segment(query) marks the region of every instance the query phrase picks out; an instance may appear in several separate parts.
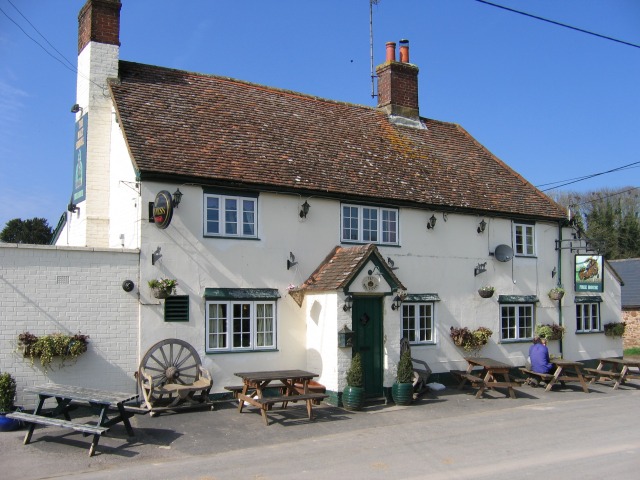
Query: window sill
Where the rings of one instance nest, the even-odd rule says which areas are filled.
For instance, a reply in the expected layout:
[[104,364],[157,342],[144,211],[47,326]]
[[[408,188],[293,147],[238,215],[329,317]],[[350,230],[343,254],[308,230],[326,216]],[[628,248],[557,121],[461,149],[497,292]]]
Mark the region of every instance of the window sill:
[[232,354],[242,354],[265,353],[269,353],[278,352],[280,349],[275,348],[273,349],[247,350],[238,350],[210,351],[206,351],[204,355],[211,355]]
[[251,237],[235,236],[213,235],[211,235],[203,234],[203,238],[219,239],[223,239],[244,240],[250,240],[257,241],[262,240],[258,237]]

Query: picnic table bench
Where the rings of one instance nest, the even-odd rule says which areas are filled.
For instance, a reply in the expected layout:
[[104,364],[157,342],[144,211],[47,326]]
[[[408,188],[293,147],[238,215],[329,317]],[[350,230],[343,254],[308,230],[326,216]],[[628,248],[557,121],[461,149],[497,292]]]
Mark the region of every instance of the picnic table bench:
[[[243,406],[248,405],[259,408],[266,425],[270,425],[267,413],[275,403],[282,403],[282,408],[286,408],[288,403],[302,401],[306,402],[307,413],[309,420],[313,420],[313,403],[328,397],[327,393],[309,392],[309,383],[317,374],[300,370],[280,370],[276,371],[245,372],[234,373],[243,379],[243,386],[241,391],[237,393],[238,405],[238,411],[242,414]],[[265,390],[271,386],[271,382],[275,382],[282,394],[275,396],[265,395]],[[234,386],[230,388],[231,392],[235,390]],[[302,388],[295,386],[301,384]]]
[[508,365],[490,358],[482,357],[465,357],[468,367],[466,371],[456,370],[452,370],[451,373],[459,378],[460,382],[457,388],[462,389],[466,383],[470,383],[472,387],[478,388],[475,398],[481,398],[484,393],[487,389],[502,388],[506,388],[509,397],[515,400],[516,396],[514,388],[521,385],[512,379],[509,373],[511,367]]
[[[30,443],[36,425],[52,426],[70,429],[88,435],[94,435],[89,450],[89,456],[93,456],[101,435],[107,433],[112,425],[122,422],[129,436],[134,436],[134,431],[128,419],[134,414],[125,409],[125,403],[137,399],[137,394],[113,392],[74,386],[50,384],[45,385],[25,388],[25,392],[36,393],[39,397],[38,405],[32,414],[24,412],[14,412],[6,415],[10,418],[23,421],[29,424],[23,443],[26,445]],[[70,413],[74,404],[89,404],[97,417],[94,423],[72,421]],[[49,413],[43,411],[46,400],[54,397],[58,405]],[[110,410],[118,413],[110,419]],[[63,415],[64,419],[56,418]]]
[[585,368],[584,370],[591,374],[590,382],[599,381],[615,380],[613,389],[616,389],[630,379],[640,379],[639,372],[630,370],[630,368],[634,368],[640,370],[640,360],[635,360],[610,357],[606,358],[600,358],[598,368]]
[[583,375],[582,370],[582,364],[578,362],[561,359],[551,360],[555,367],[554,373],[545,373],[535,372],[529,369],[523,368],[519,370],[530,378],[536,378],[548,382],[544,391],[551,391],[553,387],[559,383],[564,387],[567,382],[579,382],[584,392],[589,393],[588,386],[586,382],[591,377]]

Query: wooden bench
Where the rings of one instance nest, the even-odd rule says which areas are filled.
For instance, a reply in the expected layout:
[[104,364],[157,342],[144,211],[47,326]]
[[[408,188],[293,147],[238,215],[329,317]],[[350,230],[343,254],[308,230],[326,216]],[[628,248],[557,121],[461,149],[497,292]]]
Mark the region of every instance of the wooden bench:
[[166,339],[155,344],[145,354],[135,375],[144,401],[144,405],[153,416],[162,411],[210,406],[213,410],[213,405],[209,398],[209,394],[213,383],[209,371],[204,367],[196,350],[188,343],[179,339]]
[[[235,385],[231,386],[224,386],[223,388],[226,390],[230,391],[232,394],[234,399],[237,399],[239,394],[241,393],[243,389],[243,385]],[[267,390],[272,388],[281,390],[284,386],[284,384],[278,383],[268,384]],[[252,391],[251,387],[249,390]]]
[[527,380],[534,378],[532,379],[534,379],[543,381],[548,382],[554,379],[554,374],[535,372],[526,368],[520,368],[519,370],[527,376]]
[[266,413],[275,403],[282,403],[284,409],[288,403],[291,402],[305,401],[307,406],[307,411],[309,420],[313,420],[312,409],[312,403],[315,401],[320,401],[328,397],[330,395],[319,393],[307,393],[309,394],[287,395],[258,398],[254,399],[254,401],[260,404],[260,408],[264,411],[263,415],[268,426],[268,419]]
[[[472,373],[469,373],[465,371],[459,370],[450,370],[450,373],[457,379],[459,383],[458,388],[461,389],[466,382],[470,382],[472,385],[476,385],[480,383],[484,383],[484,379]],[[474,372],[480,373],[482,370],[474,370]]]
[[[599,378],[613,379],[622,377],[622,373],[608,370],[599,370],[595,368],[584,368],[583,370],[590,373],[589,378],[591,382],[592,382]],[[626,378],[629,378],[628,374]]]
[[[39,424],[47,426],[55,426],[63,428],[68,428],[86,435],[93,435],[94,437],[89,450],[89,455],[92,456],[98,443],[100,436],[108,431],[110,428],[97,425],[78,423],[62,419],[49,417],[21,412],[14,412],[6,415],[10,418],[32,424]],[[26,435],[23,444],[29,444],[33,430],[32,430]]]

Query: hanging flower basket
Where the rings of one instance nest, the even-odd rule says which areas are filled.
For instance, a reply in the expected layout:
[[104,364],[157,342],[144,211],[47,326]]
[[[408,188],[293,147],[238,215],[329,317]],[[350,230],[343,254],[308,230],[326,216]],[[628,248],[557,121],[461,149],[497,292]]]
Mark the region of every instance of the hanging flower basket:
[[565,293],[564,289],[559,287],[558,287],[551,289],[548,294],[549,298],[556,301],[562,299]]
[[483,298],[490,298],[494,295],[495,289],[494,287],[490,286],[484,286],[486,287],[482,287],[478,290],[478,294]]

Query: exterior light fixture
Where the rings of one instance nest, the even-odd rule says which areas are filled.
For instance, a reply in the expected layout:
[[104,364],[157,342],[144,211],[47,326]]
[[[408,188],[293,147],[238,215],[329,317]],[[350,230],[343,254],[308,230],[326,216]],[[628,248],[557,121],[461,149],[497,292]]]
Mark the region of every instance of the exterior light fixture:
[[429,220],[427,224],[427,229],[432,229],[434,228],[436,223],[436,219],[435,215],[432,215]]
[[67,210],[72,213],[75,213],[78,209],[77,205],[71,202],[68,205]]
[[347,295],[345,298],[345,303],[344,301],[343,309],[345,312],[351,310],[353,301],[353,299],[352,295]]
[[155,252],[152,252],[152,265],[156,265],[154,264],[162,257],[161,248],[162,247],[158,246]]
[[308,213],[310,209],[310,205],[307,200],[300,206],[300,209],[299,214],[300,218],[306,218]]
[[344,325],[342,329],[338,333],[338,347],[342,348],[351,347],[353,344],[353,331]]
[[402,299],[400,295],[396,295],[393,300],[392,305],[391,307],[394,311],[399,309],[400,308],[402,303]]
[[479,233],[483,233],[485,230],[487,224],[485,220],[483,219],[482,219],[478,226],[477,231]]
[[80,108],[80,105],[76,103],[71,108],[71,113],[75,113],[82,112],[83,110],[81,106]]
[[178,208],[179,203],[180,204],[182,196],[183,196],[182,192],[180,192],[179,187],[172,195],[172,205],[173,207]]

